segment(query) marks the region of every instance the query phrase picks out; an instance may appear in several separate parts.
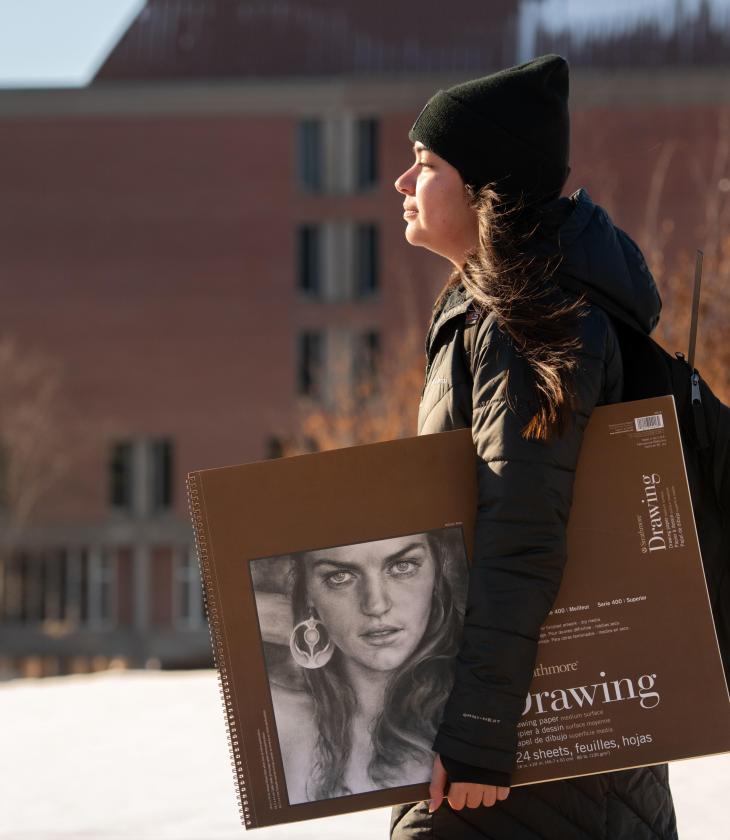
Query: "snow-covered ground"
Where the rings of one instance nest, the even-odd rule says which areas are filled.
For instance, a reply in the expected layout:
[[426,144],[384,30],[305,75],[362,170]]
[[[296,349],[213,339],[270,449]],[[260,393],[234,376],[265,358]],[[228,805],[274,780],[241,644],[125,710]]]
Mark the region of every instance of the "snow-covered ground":
[[[215,672],[116,672],[81,676],[0,682],[0,840],[226,840],[245,836],[239,822]],[[730,754],[672,764],[670,771],[682,840],[727,840],[730,811]],[[258,830],[251,836],[258,840],[387,840],[389,810],[376,810],[341,817]]]

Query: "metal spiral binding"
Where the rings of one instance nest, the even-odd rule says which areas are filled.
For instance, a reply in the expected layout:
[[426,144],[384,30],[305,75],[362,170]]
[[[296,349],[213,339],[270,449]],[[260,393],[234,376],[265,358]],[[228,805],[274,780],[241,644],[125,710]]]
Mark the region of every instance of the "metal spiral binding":
[[208,553],[208,543],[204,532],[197,476],[191,472],[187,478],[188,499],[203,590],[203,596],[212,650],[218,677],[219,690],[225,715],[229,753],[235,782],[235,786],[240,821],[247,829],[253,826],[248,798],[244,766],[244,756],[241,742],[237,730],[234,712],[234,706],[224,653],[223,624],[213,592],[214,592],[213,580]]

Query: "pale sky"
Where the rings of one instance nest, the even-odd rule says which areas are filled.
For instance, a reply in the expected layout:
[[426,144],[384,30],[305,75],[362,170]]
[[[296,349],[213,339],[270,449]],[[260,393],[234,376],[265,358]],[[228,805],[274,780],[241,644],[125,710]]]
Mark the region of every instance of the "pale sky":
[[[527,0],[527,4],[538,8],[541,22],[547,29],[558,30],[567,27],[576,30],[581,30],[603,26],[620,27],[628,26],[640,19],[651,19],[672,27],[678,9],[685,16],[696,13],[703,0],[610,0],[602,3],[597,0]],[[727,23],[730,10],[730,0],[710,0],[711,15],[716,20],[723,20]]]
[[112,48],[145,4],[145,0],[0,0],[0,87],[76,87],[88,84]]

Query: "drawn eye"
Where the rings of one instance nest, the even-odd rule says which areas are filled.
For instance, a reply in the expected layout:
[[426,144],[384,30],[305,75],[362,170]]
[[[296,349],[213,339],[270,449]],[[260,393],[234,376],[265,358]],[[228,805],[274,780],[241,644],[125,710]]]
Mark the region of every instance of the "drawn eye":
[[414,560],[398,560],[391,564],[389,568],[390,573],[394,576],[400,576],[398,577],[408,576],[416,572],[420,567],[420,563]]
[[324,580],[327,585],[333,588],[338,588],[347,584],[355,578],[352,572],[342,570],[333,572],[325,576]]

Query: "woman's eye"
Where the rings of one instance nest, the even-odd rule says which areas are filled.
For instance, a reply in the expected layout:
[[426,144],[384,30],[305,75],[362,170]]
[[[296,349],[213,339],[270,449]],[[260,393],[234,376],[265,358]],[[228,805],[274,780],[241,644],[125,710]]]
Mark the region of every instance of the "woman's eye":
[[399,560],[391,564],[390,571],[394,576],[405,576],[416,572],[420,566],[420,564],[413,560]]
[[353,577],[352,573],[347,571],[337,571],[339,572],[334,572],[325,576],[325,583],[332,587],[337,587],[342,586],[350,582]]

